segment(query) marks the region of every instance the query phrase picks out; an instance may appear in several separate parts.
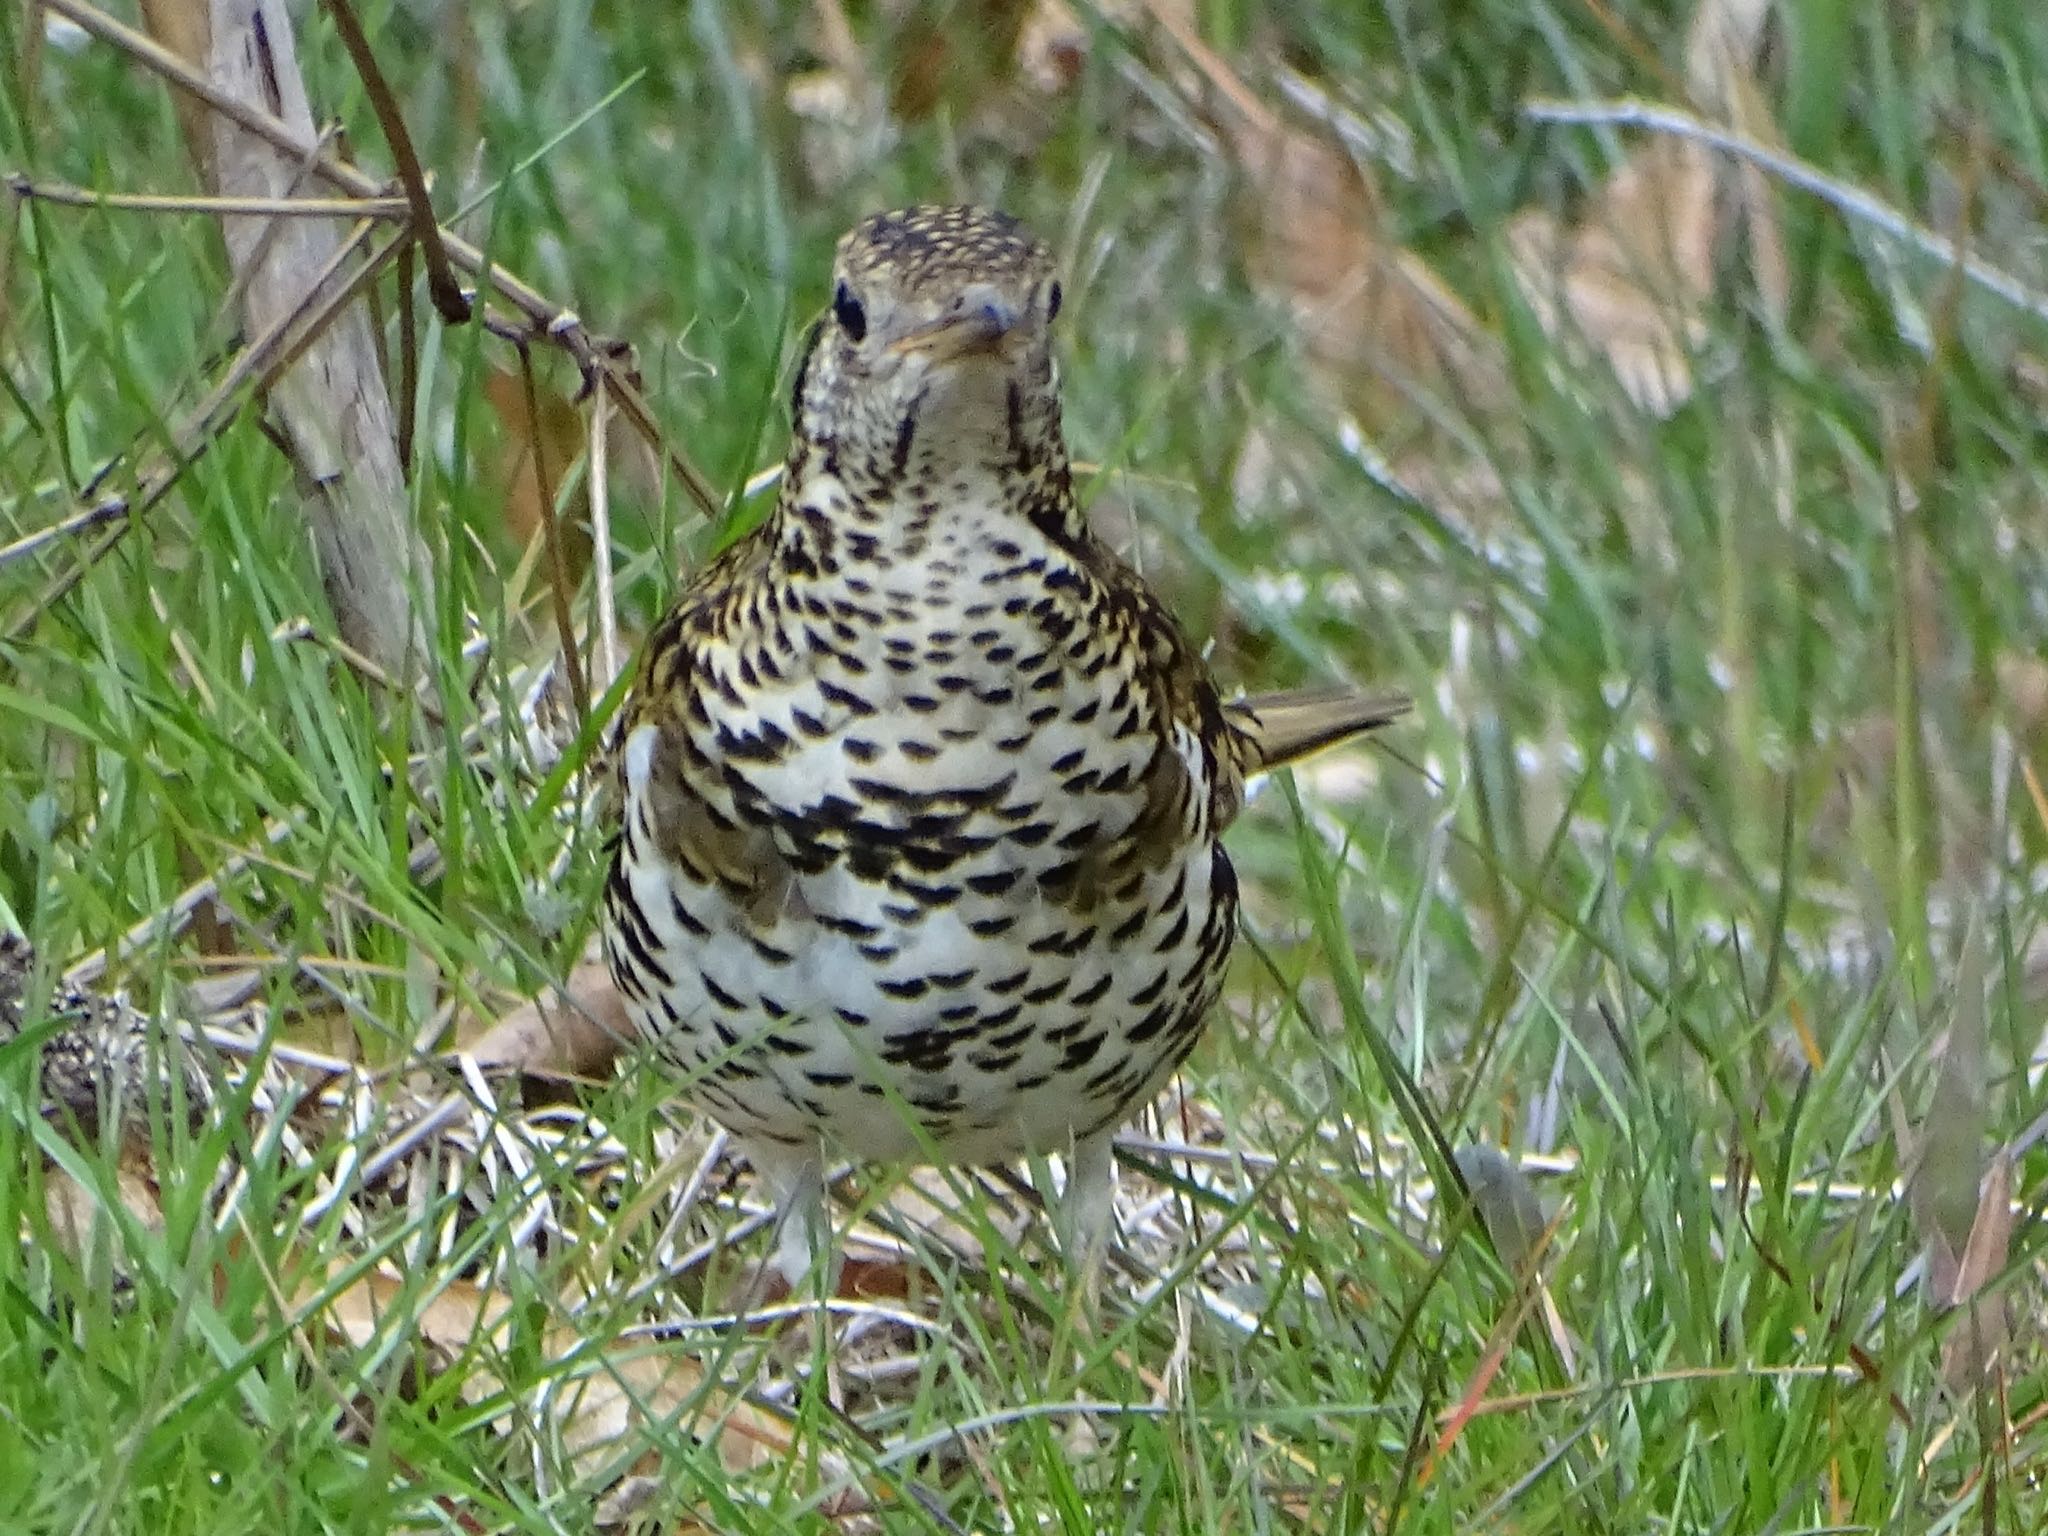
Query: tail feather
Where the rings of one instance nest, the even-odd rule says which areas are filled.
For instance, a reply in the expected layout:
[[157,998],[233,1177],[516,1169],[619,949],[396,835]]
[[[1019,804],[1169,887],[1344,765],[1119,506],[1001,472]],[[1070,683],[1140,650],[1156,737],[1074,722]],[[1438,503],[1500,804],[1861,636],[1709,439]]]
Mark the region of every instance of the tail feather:
[[1406,714],[1413,706],[1408,695],[1389,691],[1372,692],[1344,686],[1332,686],[1252,695],[1225,703],[1224,710],[1245,750],[1245,772],[1254,774],[1285,766],[1352,737],[1376,729]]

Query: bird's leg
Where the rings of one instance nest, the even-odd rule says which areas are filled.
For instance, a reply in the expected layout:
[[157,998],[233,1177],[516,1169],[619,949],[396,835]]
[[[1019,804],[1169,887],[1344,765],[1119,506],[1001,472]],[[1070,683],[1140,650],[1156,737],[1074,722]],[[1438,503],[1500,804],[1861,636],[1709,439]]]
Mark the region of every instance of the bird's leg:
[[1098,1295],[1104,1258],[1113,1216],[1113,1161],[1111,1132],[1105,1130],[1077,1138],[1072,1149],[1066,1182],[1055,1212],[1055,1221],[1069,1273],[1077,1283],[1076,1292],[1091,1316]]
[[[808,1290],[815,1279],[820,1282],[815,1293],[822,1300],[830,1300],[838,1279],[838,1253],[828,1214],[821,1148],[748,1147],[750,1162],[774,1194],[776,1213],[775,1265],[794,1296]],[[821,1255],[824,1261],[824,1274],[815,1275]]]
[[835,1408],[843,1408],[844,1401],[830,1329],[830,1304],[837,1291],[841,1259],[830,1221],[821,1146],[807,1149],[775,1148],[754,1157],[754,1167],[775,1192],[777,1209],[776,1266],[788,1284],[792,1299],[807,1294],[815,1301],[811,1345],[814,1365],[823,1367],[827,1401]]

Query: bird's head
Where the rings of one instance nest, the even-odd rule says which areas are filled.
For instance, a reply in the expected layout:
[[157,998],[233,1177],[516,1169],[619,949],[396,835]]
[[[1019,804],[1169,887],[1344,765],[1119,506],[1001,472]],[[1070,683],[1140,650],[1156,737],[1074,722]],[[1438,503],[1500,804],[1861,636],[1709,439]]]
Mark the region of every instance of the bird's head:
[[857,225],[839,244],[829,308],[816,325],[793,394],[797,437],[806,448],[827,452],[848,478],[880,489],[900,482],[939,481],[978,469],[1065,468],[1051,330],[1061,304],[1061,288],[1048,250],[1007,214],[972,206],[924,206],[878,214]]

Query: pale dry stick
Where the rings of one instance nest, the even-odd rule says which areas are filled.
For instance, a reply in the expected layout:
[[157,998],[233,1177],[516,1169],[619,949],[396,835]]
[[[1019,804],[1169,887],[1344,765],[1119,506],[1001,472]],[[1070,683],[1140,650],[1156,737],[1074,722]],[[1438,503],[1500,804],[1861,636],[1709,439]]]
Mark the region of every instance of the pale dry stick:
[[[292,220],[265,219],[254,240],[243,246],[227,234],[234,227],[226,217],[221,222],[224,241],[229,247],[232,277],[208,327],[208,335],[221,331],[238,314],[254,315],[246,304],[252,284],[283,242],[302,231]],[[373,220],[360,221],[345,240],[321,263],[316,280],[306,285],[296,303],[278,308],[279,313],[296,312],[339,268],[347,251],[363,244]],[[264,195],[287,201],[310,180],[312,158],[325,151],[337,127],[330,125],[318,134],[311,145],[301,147],[290,177]],[[252,317],[241,328],[262,328]]]
[[347,218],[402,222],[409,208],[404,199],[395,197],[306,198],[102,192],[61,181],[35,180],[19,172],[5,177],[6,188],[19,198],[84,209],[157,213],[184,213],[213,216],[238,215],[277,218]]
[[[468,1091],[470,1102],[478,1109],[476,1159],[485,1166],[493,1208],[509,1200],[517,1203],[509,1224],[503,1230],[504,1240],[513,1248],[523,1248],[547,1219],[554,1204],[535,1154],[507,1120],[507,1115],[475,1057],[466,1052],[456,1052],[453,1061]],[[511,1174],[512,1185],[508,1191],[495,1176],[499,1162]],[[497,1159],[490,1159],[486,1142],[497,1151]]]
[[282,1067],[316,1080],[342,1079],[357,1071],[356,1065],[342,1058],[262,1034],[255,1034],[202,1023],[196,1029],[197,1035],[224,1055],[245,1059],[253,1063],[273,1061]]
[[1814,196],[1851,220],[1869,226],[1936,263],[1957,269],[1968,281],[2039,320],[2048,321],[2048,296],[2010,273],[1962,248],[1959,242],[1910,219],[1858,187],[1831,176],[1793,156],[1679,109],[1631,99],[1586,103],[1538,99],[1525,104],[1521,114],[1531,121],[1551,124],[1639,128],[1696,142],[1744,161],[1787,184]]
[[[305,357],[265,390],[265,421],[295,472],[298,503],[337,627],[351,643],[395,674],[417,676],[436,630],[432,553],[414,521],[397,457],[395,420],[368,305],[357,303],[338,311],[305,344]],[[282,0],[207,0],[209,23],[203,68],[221,94],[259,105],[280,120],[295,144],[286,150],[216,114],[197,124],[206,135],[201,158],[212,191],[282,197],[303,191],[334,130],[317,125],[298,62],[293,24]],[[219,223],[233,276],[231,302],[248,330],[262,330],[276,317],[301,310],[340,258],[335,231],[323,222],[227,217]]]
[[385,1140],[363,1163],[360,1176],[365,1187],[374,1186],[392,1168],[441,1132],[468,1116],[474,1106],[465,1096],[450,1093],[436,1100],[430,1109],[402,1127],[397,1134]]
[[[527,339],[543,339],[565,350],[586,379],[604,375],[622,413],[671,468],[705,516],[717,516],[721,503],[697,467],[663,436],[644,397],[616,352],[593,338],[573,311],[553,303],[508,269],[486,261],[480,249],[444,225],[438,230],[452,266],[488,284],[493,294],[524,315],[531,329]],[[83,0],[44,0],[45,8],[76,23],[82,30],[116,47],[243,128],[287,153],[302,154],[306,145],[281,120],[219,91],[204,75],[158,43]],[[323,151],[309,161],[314,173],[353,196],[366,198],[387,196],[387,188],[359,168]]]
[[[702,1199],[714,1171],[730,1145],[730,1133],[720,1125],[671,1202],[669,1213],[649,1250],[655,1262],[665,1268],[673,1256],[683,1227]],[[616,1245],[608,1239],[604,1248],[608,1255]]]
[[153,585],[148,593],[152,610],[167,634],[170,644],[184,674],[184,684],[198,696],[206,715],[217,713],[218,704],[184,632],[177,625],[161,593]]

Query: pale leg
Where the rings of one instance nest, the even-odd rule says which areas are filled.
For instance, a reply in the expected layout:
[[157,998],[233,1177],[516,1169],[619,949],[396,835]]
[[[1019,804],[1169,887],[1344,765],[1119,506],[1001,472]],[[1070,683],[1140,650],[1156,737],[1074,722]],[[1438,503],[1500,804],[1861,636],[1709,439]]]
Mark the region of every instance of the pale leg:
[[775,1263],[794,1295],[803,1292],[811,1283],[821,1254],[827,1262],[820,1296],[829,1298],[837,1282],[837,1253],[827,1210],[821,1153],[815,1149],[808,1152],[777,1146],[747,1146],[750,1162],[774,1195],[777,1217]]
[[748,1149],[753,1166],[775,1195],[777,1213],[776,1266],[787,1282],[792,1299],[809,1296],[817,1303],[811,1309],[813,1359],[823,1366],[827,1400],[836,1409],[844,1404],[830,1332],[830,1305],[838,1286],[840,1253],[830,1223],[821,1147],[805,1151],[776,1146],[764,1150]]
[[1113,1217],[1113,1160],[1111,1132],[1105,1131],[1079,1138],[1073,1148],[1066,1182],[1054,1217],[1069,1271],[1076,1279],[1091,1306],[1099,1287],[1102,1265]]

